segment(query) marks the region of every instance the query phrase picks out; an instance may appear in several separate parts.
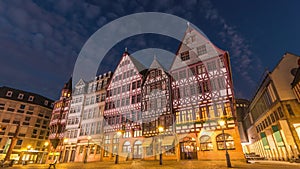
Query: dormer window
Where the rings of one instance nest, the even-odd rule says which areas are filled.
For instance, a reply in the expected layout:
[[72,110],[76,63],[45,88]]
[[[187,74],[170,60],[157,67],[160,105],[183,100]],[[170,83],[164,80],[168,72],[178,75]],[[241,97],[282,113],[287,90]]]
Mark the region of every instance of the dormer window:
[[34,97],[35,96],[29,96],[28,101],[33,101]]
[[18,99],[21,99],[19,100],[23,99],[24,95],[25,94],[19,94],[18,97]]
[[190,59],[189,52],[190,51],[184,51],[186,52],[182,52],[181,55],[181,60],[184,61],[189,60]]
[[48,100],[45,100],[44,103],[44,105],[48,106]]
[[12,93],[14,92],[11,91],[7,91],[6,96],[8,97],[12,97]]

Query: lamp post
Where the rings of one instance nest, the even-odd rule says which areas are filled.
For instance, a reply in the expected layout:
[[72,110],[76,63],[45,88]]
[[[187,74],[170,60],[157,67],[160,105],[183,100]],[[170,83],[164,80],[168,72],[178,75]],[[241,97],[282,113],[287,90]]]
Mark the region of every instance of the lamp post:
[[43,151],[42,157],[40,161],[40,165],[41,164],[43,163],[43,159],[46,151],[47,151],[47,148],[49,144],[49,142],[45,142],[44,144],[44,148],[45,148]]
[[124,132],[125,134],[126,124],[127,123],[123,122],[121,128],[122,129],[118,131],[117,134],[118,139],[117,150],[115,162],[115,164],[118,164],[119,162],[119,153],[118,155],[119,149],[120,139],[119,138]]
[[91,137],[92,136],[88,136],[87,138],[88,142],[88,145],[85,152],[84,163],[87,163],[87,158],[88,154],[89,144]]
[[225,125],[225,121],[224,120],[220,120],[219,123],[220,127],[221,125],[223,139],[224,141],[224,146],[226,153],[225,152],[226,159],[227,167],[231,167],[231,163],[229,154],[228,153],[226,142],[224,130]]
[[122,131],[118,131],[117,134],[118,139],[117,150],[115,161],[115,164],[118,164],[119,162],[119,145],[120,141],[119,138],[122,134],[123,132]]
[[161,133],[164,132],[164,128],[161,126],[159,127],[158,128],[159,134],[160,138],[159,136],[160,142],[160,146],[159,144],[160,148],[159,161],[160,166],[161,164],[162,166],[162,137]]

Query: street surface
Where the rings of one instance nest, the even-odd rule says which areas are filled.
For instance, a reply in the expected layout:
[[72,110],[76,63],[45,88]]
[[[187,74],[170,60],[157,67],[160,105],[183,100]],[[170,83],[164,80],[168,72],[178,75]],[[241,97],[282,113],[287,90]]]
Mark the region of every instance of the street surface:
[[[114,164],[114,162],[90,162],[85,164],[83,163],[59,163],[56,165],[56,169],[196,169],[200,168],[207,169],[226,169],[226,161],[201,161],[183,160],[178,162],[174,161],[164,161],[162,166],[159,165],[159,161],[137,161],[121,162],[118,164]],[[232,168],[258,169],[275,169],[273,168],[280,169],[300,169],[300,163],[294,163],[275,161],[266,161],[260,160],[262,161],[249,161],[252,163],[248,163],[237,161],[232,161]],[[50,166],[47,164],[29,164],[24,166],[20,165],[15,165],[10,169],[45,169]]]

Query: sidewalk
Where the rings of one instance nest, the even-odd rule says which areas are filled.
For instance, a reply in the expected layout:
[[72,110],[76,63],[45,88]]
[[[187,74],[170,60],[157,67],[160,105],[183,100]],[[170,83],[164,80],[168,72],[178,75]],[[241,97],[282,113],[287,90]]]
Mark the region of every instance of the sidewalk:
[[[133,161],[123,162],[119,164],[114,164],[114,162],[90,162],[85,164],[83,163],[58,163],[56,166],[57,169],[197,169],[201,168],[206,169],[226,169],[227,167],[225,161],[203,161],[183,160],[178,162],[174,161],[164,161],[162,166],[159,165],[159,161]],[[292,163],[279,161],[271,161],[261,160],[259,161],[251,161],[251,163],[247,163],[239,161],[231,161],[232,165],[232,168],[258,169],[274,169],[275,166],[278,169],[284,169],[288,168],[295,169],[300,169],[300,164],[296,163]],[[24,169],[45,169],[50,166],[47,164],[31,164],[24,166],[20,165],[16,165],[12,168],[19,169],[17,168]]]

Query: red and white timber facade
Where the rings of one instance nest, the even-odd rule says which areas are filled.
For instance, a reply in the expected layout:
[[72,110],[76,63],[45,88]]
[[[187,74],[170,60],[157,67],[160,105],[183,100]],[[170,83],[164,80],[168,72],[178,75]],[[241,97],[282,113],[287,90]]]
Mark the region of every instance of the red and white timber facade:
[[[67,146],[72,150],[67,161],[82,161],[86,157],[87,161],[94,161],[95,157],[100,160],[114,160],[116,155],[119,155],[120,160],[142,159],[153,160],[159,158],[158,154],[162,151],[163,160],[197,159],[201,160],[218,159],[225,159],[225,147],[227,147],[231,159],[244,159],[237,126],[230,64],[228,52],[219,49],[201,33],[189,26],[169,70],[165,70],[155,57],[148,70],[127,52],[124,52],[109,82],[107,87],[103,88],[99,94],[94,89],[98,82],[87,83],[82,80],[76,84],[69,116],[71,120],[67,128],[70,135]],[[106,89],[105,103],[102,98],[104,89]],[[99,114],[104,109],[103,122]],[[100,103],[92,101],[101,96]],[[219,125],[221,120],[225,122],[224,126]],[[99,127],[102,123],[104,135]],[[76,149],[76,158],[72,156]],[[104,150],[100,153],[101,145]],[[224,135],[221,133],[224,128]]]
[[177,136],[176,140],[179,144],[180,159],[225,159],[225,147],[222,133],[222,129],[218,122],[221,120],[225,120],[225,134],[226,144],[232,159],[242,159],[243,157],[237,125],[235,117],[233,86],[231,75],[231,71],[228,53],[218,48],[202,34],[189,26],[186,33],[174,59],[170,71],[172,78],[173,104],[173,108],[175,112],[176,120],[176,129]]
[[[142,158],[142,139],[140,139],[142,135],[141,116],[141,87],[143,76],[142,74],[145,70],[144,66],[126,52],[125,52],[122,57],[115,71],[111,81],[107,89],[107,94],[104,115],[105,122],[104,127],[105,136],[104,141],[105,145],[104,146],[105,151],[103,160],[111,159],[118,151],[121,158],[123,157],[131,159]],[[118,131],[123,131],[122,136],[118,135]]]
[[[172,157],[175,153],[175,149],[173,144],[174,140],[174,114],[172,107],[171,88],[171,78],[167,71],[163,67],[155,57],[150,67],[145,76],[144,81],[142,85],[142,118],[143,124],[142,128],[145,139],[143,143],[144,151],[144,159],[152,160],[157,159],[160,151],[160,146],[162,151],[166,154]],[[162,145],[160,145],[160,141],[163,134]],[[163,128],[163,132],[158,129]]]
[[71,102],[72,84],[72,78],[70,78],[68,82],[64,85],[63,90],[62,88],[60,99],[55,102],[54,104],[54,108],[53,108],[51,120],[49,126],[50,132],[49,136],[50,144],[50,149],[49,156],[48,160],[53,161],[56,159],[59,160],[59,156],[60,158],[63,151],[63,144],[64,134],[66,126],[66,122]]

